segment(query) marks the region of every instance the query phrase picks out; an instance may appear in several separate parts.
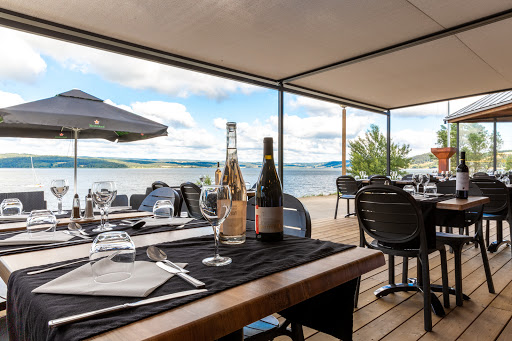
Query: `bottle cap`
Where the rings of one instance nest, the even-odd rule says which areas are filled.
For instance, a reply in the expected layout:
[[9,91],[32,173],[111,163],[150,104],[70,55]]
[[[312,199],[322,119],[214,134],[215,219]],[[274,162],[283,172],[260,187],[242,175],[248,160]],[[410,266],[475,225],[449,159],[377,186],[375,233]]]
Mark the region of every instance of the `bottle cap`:
[[263,142],[264,143],[273,143],[273,138],[271,137],[264,137]]

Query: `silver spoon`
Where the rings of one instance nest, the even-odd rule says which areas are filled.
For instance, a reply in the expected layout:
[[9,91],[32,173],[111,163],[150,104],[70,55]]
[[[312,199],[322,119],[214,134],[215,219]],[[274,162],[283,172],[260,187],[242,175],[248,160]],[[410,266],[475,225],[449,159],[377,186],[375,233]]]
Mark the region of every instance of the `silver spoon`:
[[79,223],[71,221],[68,225],[68,230],[74,232],[76,231],[77,232],[85,236],[89,236],[89,234],[84,231],[83,231],[82,227]]
[[148,246],[146,253],[149,258],[157,263],[159,261],[164,263],[179,271],[179,272],[175,273],[181,278],[193,285],[197,288],[201,288],[205,287],[205,283],[196,279],[192,277],[187,274],[188,271],[180,267],[174,263],[168,260],[166,253],[162,250],[155,246]]

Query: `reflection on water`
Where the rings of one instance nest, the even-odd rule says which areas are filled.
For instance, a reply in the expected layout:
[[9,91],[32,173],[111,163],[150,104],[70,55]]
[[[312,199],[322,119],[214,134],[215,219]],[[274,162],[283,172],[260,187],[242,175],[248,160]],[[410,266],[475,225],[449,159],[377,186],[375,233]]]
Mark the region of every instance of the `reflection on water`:
[[[208,175],[213,179],[216,168],[161,168],[157,169],[78,169],[78,192],[82,201],[93,182],[111,180],[116,182],[118,194],[133,194],[137,193],[144,194],[147,188],[156,180],[164,181],[171,186],[177,186],[186,181],[196,182],[201,175]],[[37,191],[44,190],[49,209],[57,209],[57,200],[50,192],[51,181],[55,179],[68,179],[70,186],[69,193],[64,197],[63,204],[64,208],[70,209],[74,192],[73,183],[73,169],[62,169],[58,168],[46,169],[35,169],[43,188],[34,187],[35,182],[32,170],[28,168],[19,169],[5,168],[0,170],[0,192],[12,192]],[[299,197],[312,195],[336,193],[335,179],[341,174],[341,169],[326,169],[295,168],[284,170],[284,192]],[[260,170],[256,168],[242,168],[244,181],[254,184],[257,180]]]

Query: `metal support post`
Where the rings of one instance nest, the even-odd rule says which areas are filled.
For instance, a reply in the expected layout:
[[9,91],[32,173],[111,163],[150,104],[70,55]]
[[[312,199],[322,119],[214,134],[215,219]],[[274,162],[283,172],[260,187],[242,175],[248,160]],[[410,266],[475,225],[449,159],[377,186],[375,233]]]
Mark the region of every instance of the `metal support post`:
[[496,171],[497,169],[497,120],[498,119],[494,118],[493,127],[493,171]]
[[284,169],[284,152],[283,154],[284,149],[283,145],[284,125],[283,127],[284,121],[284,90],[281,82],[278,89],[278,170],[279,176],[284,189],[283,167]]
[[387,149],[386,157],[387,155],[387,162],[386,173],[389,177],[391,170],[391,146],[390,127],[391,123],[390,118],[391,118],[389,109],[387,112],[387,146],[386,151]]
[[460,162],[460,152],[459,147],[460,149],[460,143],[459,138],[460,140],[459,131],[459,122],[457,122],[456,125],[456,138],[457,158],[457,164],[461,163]]

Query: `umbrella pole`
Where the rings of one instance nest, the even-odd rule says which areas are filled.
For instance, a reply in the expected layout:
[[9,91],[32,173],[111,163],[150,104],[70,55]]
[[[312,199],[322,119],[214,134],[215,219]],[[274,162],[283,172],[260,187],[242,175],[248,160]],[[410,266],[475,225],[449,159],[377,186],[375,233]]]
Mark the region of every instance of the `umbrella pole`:
[[77,194],[77,152],[78,134],[79,130],[77,129],[73,129],[74,133],[74,194]]

